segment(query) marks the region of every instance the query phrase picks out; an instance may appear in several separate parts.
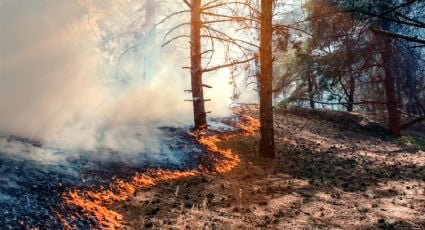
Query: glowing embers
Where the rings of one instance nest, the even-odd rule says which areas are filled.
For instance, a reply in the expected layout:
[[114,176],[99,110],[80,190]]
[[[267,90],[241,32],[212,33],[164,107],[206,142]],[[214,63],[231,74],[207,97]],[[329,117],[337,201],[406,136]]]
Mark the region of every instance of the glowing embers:
[[244,135],[253,135],[260,127],[260,121],[250,116],[239,114],[241,121],[236,124],[238,128],[242,130]]
[[201,145],[205,146],[208,150],[214,152],[215,154],[219,154],[219,156],[212,157],[210,158],[212,165],[213,171],[220,173],[224,173],[231,170],[239,164],[240,160],[238,156],[233,154],[230,149],[225,150],[221,149],[216,145],[223,140],[222,138],[229,138],[229,136],[224,134],[220,139],[218,136],[214,135],[211,136],[206,134],[202,134],[198,133],[199,134],[194,134]]
[[[183,178],[196,175],[200,172],[196,171],[176,171],[156,169],[157,170],[150,170],[143,174],[137,174],[127,182],[120,180],[118,180],[111,185],[110,188],[102,188],[96,191],[74,190],[67,192],[64,196],[65,202],[80,208],[83,210],[83,214],[88,217],[95,218],[98,223],[102,228],[113,229],[121,227],[122,215],[108,208],[108,205],[126,200],[132,195],[133,195],[136,189],[151,187],[160,181]],[[63,223],[65,228],[76,228],[76,226],[71,226],[58,212],[58,216]]]
[[[102,187],[91,191],[75,189],[64,194],[63,196],[66,203],[81,208],[82,214],[88,218],[94,218],[99,226],[92,226],[110,229],[114,229],[122,227],[122,222],[123,216],[119,213],[108,208],[108,206],[116,202],[124,201],[134,194],[137,189],[150,187],[161,181],[178,179],[190,177],[202,173],[214,172],[223,173],[230,171],[239,164],[240,158],[229,149],[224,150],[218,147],[218,143],[232,137],[239,135],[252,135],[259,128],[259,122],[255,119],[251,117],[239,114],[239,118],[235,124],[240,130],[235,132],[221,132],[203,131],[190,133],[198,142],[213,154],[204,154],[210,158],[193,170],[172,170],[152,169],[148,170],[144,173],[138,173],[127,181],[119,180],[115,181],[107,188]],[[63,223],[65,229],[73,229],[77,228],[58,213],[57,214]],[[75,213],[76,216],[80,214]],[[70,218],[76,218],[71,216]]]
[[241,112],[235,111],[233,112],[238,115],[239,119],[234,125],[241,130],[234,132],[204,132],[204,131],[192,133],[201,145],[205,146],[209,150],[223,157],[215,157],[211,159],[213,162],[213,170],[219,173],[223,173],[227,172],[231,170],[239,164],[240,160],[239,156],[232,153],[231,149],[222,149],[218,147],[218,143],[225,140],[238,135],[253,135],[257,131],[260,126],[259,121],[252,117],[245,115],[241,114]]

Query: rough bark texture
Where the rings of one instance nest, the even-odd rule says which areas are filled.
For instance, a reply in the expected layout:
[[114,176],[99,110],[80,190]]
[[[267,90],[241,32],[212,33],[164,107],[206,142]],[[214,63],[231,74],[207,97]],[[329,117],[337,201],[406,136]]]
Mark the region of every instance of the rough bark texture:
[[272,90],[272,79],[273,81],[272,72],[272,10],[273,8],[271,0],[261,0],[261,14],[260,25],[261,29],[260,42],[260,63],[261,67],[260,80],[260,127],[261,137],[259,149],[260,156],[274,159],[275,155],[274,131],[273,122]]
[[207,125],[203,93],[202,78],[201,53],[201,0],[192,0],[191,5],[192,6],[191,11],[191,83],[194,117],[195,130],[204,129],[208,126]]
[[387,36],[383,35],[377,35],[383,43],[382,59],[384,66],[385,77],[384,81],[384,85],[386,96],[386,104],[388,116],[388,126],[389,130],[393,135],[397,136],[401,136],[400,127],[399,128],[400,122],[400,118],[398,112],[398,105],[396,97],[395,86],[395,82],[391,67],[392,49],[392,43],[391,39]]

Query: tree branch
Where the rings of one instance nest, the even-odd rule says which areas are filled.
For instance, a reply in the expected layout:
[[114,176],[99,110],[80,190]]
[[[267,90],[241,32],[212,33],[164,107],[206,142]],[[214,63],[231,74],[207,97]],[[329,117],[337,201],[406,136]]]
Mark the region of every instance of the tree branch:
[[183,0],[184,3],[190,8],[192,8],[191,4],[187,1],[189,0]]
[[371,30],[376,33],[380,33],[394,38],[398,38],[403,39],[407,41],[414,42],[418,43],[425,44],[425,39],[420,38],[406,35],[395,33],[389,31],[383,30],[377,28],[371,27]]
[[203,73],[208,72],[214,71],[224,68],[230,67],[232,66],[241,64],[246,63],[250,61],[254,60],[254,58],[249,58],[251,59],[248,59],[240,61],[234,61],[230,63],[217,66],[206,69],[203,69],[202,71]]

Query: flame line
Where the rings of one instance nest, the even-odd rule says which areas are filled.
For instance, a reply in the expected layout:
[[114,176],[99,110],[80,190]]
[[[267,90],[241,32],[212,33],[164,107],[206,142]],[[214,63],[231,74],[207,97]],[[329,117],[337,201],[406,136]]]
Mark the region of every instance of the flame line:
[[[152,187],[161,181],[179,179],[185,178],[201,174],[210,172],[205,165],[199,165],[197,169],[191,170],[176,171],[159,169],[149,169],[144,173],[138,173],[127,182],[120,180],[115,181],[107,188],[102,188],[96,191],[86,191],[76,189],[66,192],[63,196],[65,203],[76,206],[82,209],[84,216],[96,219],[100,227],[106,229],[115,229],[123,227],[122,222],[124,216],[117,212],[107,208],[114,203],[124,201],[134,194],[137,189]],[[238,135],[242,135],[249,136],[254,134],[259,127],[259,121],[249,116],[241,114],[241,112],[233,111],[239,116],[240,120],[236,125],[241,131],[235,132],[211,132],[205,131],[189,133],[203,146],[222,157],[213,159],[213,163],[212,172],[223,173],[229,172],[237,166],[240,162],[240,158],[229,149],[224,150],[218,147],[218,143],[222,141]],[[72,227],[65,219],[62,215],[56,212],[65,229],[75,229],[76,226]]]

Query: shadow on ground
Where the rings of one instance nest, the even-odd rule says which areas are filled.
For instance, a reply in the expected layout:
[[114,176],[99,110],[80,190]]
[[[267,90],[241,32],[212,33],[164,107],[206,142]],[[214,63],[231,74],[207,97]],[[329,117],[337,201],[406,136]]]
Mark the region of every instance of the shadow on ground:
[[[257,157],[258,135],[249,137],[241,136],[232,138],[219,144],[219,148],[230,149],[241,157],[241,163],[237,168],[226,174],[208,174],[180,180],[164,182],[155,187],[140,191],[137,195],[114,209],[124,214],[127,228],[138,229],[156,227],[192,229],[287,229],[323,228],[350,229],[425,229],[425,190],[423,186],[425,178],[425,153],[418,148],[407,145],[389,135],[383,126],[354,114],[315,111],[295,110],[276,113],[275,121],[276,133],[277,159],[271,162]],[[256,108],[244,112],[256,116]]]

